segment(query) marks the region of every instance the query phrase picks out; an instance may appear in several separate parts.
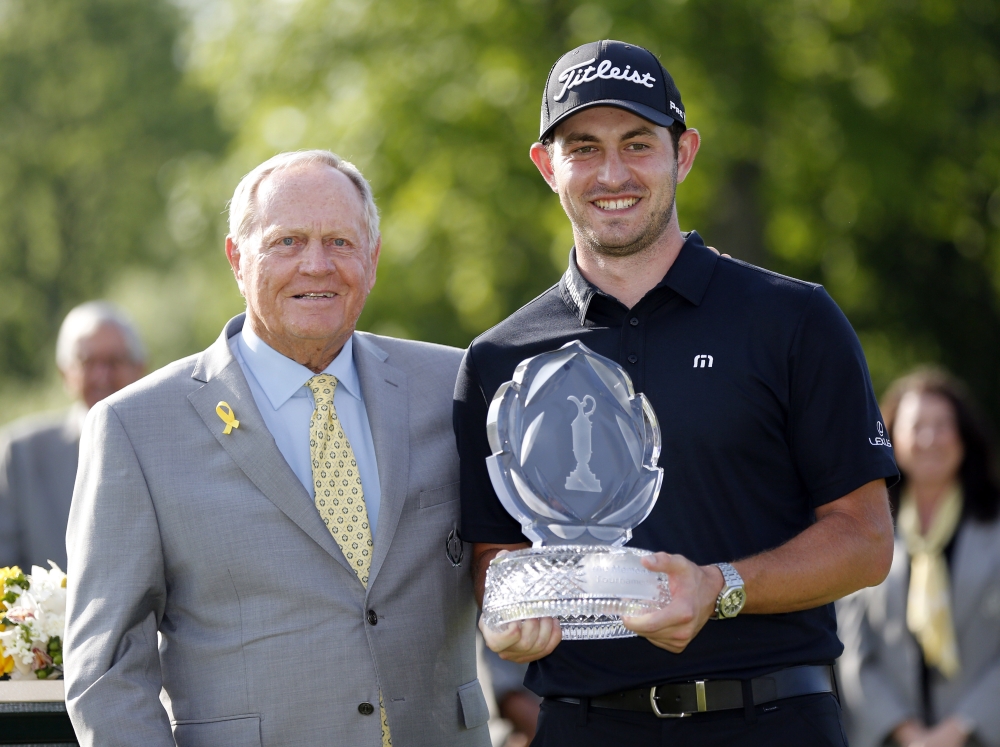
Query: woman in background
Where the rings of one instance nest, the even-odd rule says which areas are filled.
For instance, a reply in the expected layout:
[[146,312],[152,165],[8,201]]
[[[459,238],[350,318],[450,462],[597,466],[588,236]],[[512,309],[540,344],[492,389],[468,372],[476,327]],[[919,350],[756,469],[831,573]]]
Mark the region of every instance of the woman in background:
[[890,491],[897,528],[894,556],[889,576],[880,586],[863,590],[844,601],[838,608],[846,650],[840,664],[841,686],[851,747],[874,747],[887,744],[916,747],[1000,746],[1000,491],[993,475],[993,457],[986,431],[961,385],[943,372],[923,369],[896,382],[886,396],[882,411],[903,479]]

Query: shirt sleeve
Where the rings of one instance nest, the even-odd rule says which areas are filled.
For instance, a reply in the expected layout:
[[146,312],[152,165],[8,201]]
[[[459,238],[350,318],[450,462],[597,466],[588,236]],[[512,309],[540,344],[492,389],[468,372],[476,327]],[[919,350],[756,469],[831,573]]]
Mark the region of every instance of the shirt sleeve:
[[519,523],[506,512],[494,490],[488,472],[486,460],[491,453],[486,431],[486,421],[489,403],[476,368],[474,346],[466,352],[457,377],[454,401],[453,420],[460,460],[461,536],[464,541],[476,543],[516,544],[526,542]]
[[840,498],[869,482],[882,477],[891,485],[899,478],[891,446],[872,386],[865,358],[859,341],[846,317],[822,287],[817,286],[809,299],[792,343],[789,360],[789,438],[794,461],[815,507]]

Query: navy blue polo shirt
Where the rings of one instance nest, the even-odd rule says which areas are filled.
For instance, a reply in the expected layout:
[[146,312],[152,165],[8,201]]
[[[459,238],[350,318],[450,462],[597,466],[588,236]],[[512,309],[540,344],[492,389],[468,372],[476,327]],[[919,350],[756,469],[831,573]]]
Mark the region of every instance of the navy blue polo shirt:
[[[462,538],[470,542],[512,544],[526,541],[517,522],[504,510],[492,487],[485,461],[490,452],[486,434],[487,409],[494,394],[522,360],[578,339],[595,351],[618,362],[650,400],[662,429],[663,486],[651,515],[634,530],[629,546],[681,554],[698,564],[737,560],[780,546],[815,522],[815,508],[841,497],[875,479],[898,477],[891,450],[879,436],[884,428],[860,344],[849,322],[821,286],[792,279],[713,253],[693,231],[664,279],[631,309],[584,280],[571,253],[569,268],[557,284],[474,341],[464,359],[456,386],[454,420],[461,461]],[[832,604],[805,611],[771,615],[745,614],[731,620],[710,620],[682,654],[669,653],[640,638],[600,641],[563,641],[552,654],[530,666],[525,684],[541,696],[589,696],[655,684],[707,678],[750,678],[792,665],[833,661],[842,651]]]

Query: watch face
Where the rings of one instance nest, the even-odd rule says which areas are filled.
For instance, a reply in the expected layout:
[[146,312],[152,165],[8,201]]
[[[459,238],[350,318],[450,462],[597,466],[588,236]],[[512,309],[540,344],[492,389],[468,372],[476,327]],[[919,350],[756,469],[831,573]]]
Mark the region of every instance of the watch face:
[[722,598],[719,603],[719,616],[725,618],[735,617],[740,612],[744,605],[746,599],[746,595],[744,589],[740,587],[736,587],[729,590]]

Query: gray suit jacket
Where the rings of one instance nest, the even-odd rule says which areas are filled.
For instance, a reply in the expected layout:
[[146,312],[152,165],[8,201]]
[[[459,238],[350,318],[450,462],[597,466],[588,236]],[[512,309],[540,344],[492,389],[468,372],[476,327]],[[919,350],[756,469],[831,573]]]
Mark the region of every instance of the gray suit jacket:
[[[68,529],[69,575],[66,644],[67,706],[82,745],[164,747],[328,746],[375,747],[381,744],[378,702],[381,689],[395,746],[488,745],[487,708],[475,673],[475,607],[468,564],[454,566],[445,551],[449,536],[459,526],[458,459],[451,423],[452,390],[462,353],[451,348],[361,334],[355,338],[354,354],[374,441],[382,498],[368,590],[362,586],[267,430],[227,339],[242,327],[243,317],[234,318],[209,350],[166,367],[95,406],[83,432],[81,463]],[[241,425],[226,436],[215,408],[220,401],[228,401]],[[374,715],[359,713],[360,704],[374,704]]]
[[28,418],[13,423],[0,434],[0,566],[19,565],[27,574],[33,564],[48,568],[47,561],[52,560],[65,570],[66,564],[65,535],[77,466],[81,425],[86,412],[81,408],[73,408],[64,412]]
[[[908,560],[903,544],[897,540],[889,576],[881,585],[857,593],[838,603],[839,632],[846,648],[838,666],[849,742],[854,747],[875,747],[883,744],[894,727],[908,718],[921,716],[920,650],[905,624],[906,604],[909,579]],[[956,713],[965,716],[978,725],[970,744],[1000,747],[1000,521],[989,524],[967,521],[961,525],[952,560],[953,615],[962,669],[950,682],[934,671],[931,685],[938,721]]]

